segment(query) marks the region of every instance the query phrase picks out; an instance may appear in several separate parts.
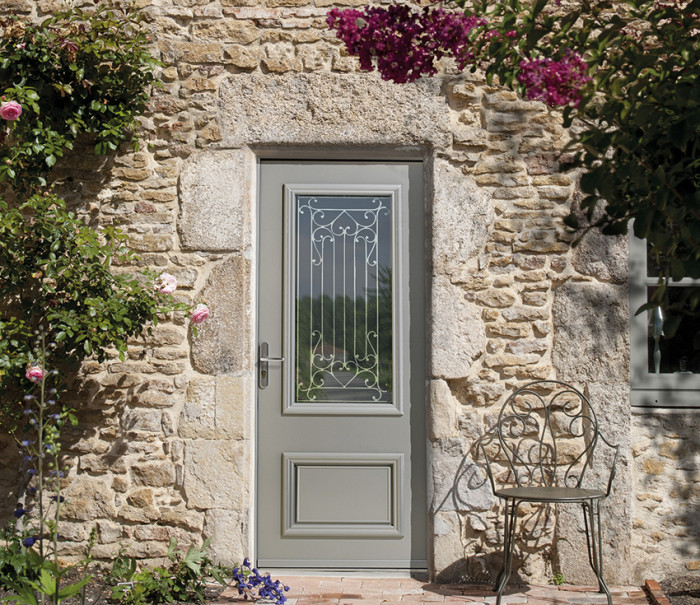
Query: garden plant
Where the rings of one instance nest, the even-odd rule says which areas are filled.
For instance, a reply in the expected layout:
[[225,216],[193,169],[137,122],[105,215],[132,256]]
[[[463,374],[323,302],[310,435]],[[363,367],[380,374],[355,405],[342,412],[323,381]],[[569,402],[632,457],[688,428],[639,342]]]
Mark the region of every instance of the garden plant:
[[[59,559],[64,459],[61,453],[61,432],[66,423],[76,423],[74,413],[59,399],[82,361],[89,357],[101,362],[115,354],[124,360],[129,339],[149,330],[168,314],[188,314],[193,332],[211,314],[205,303],[178,302],[174,297],[178,282],[172,274],[136,270],[138,258],[129,250],[127,235],[112,226],[94,228],[59,196],[51,176],[61,159],[91,144],[96,154],[116,153],[138,145],[138,118],[146,109],[151,88],[157,85],[158,61],[150,54],[142,14],[133,3],[101,0],[88,10],[69,8],[33,25],[14,15],[0,20],[0,333],[0,426],[16,438],[22,457],[22,483],[13,521],[4,530],[0,547],[0,588],[7,593],[6,599],[33,605],[57,604],[82,594],[90,581],[91,549],[97,537],[93,529],[83,561],[68,567]],[[116,557],[111,577],[119,586],[112,596],[129,605],[185,600],[202,602],[205,577],[236,583],[246,595],[262,594],[282,604],[286,588],[250,568],[225,569],[213,565],[206,553],[207,544],[180,552],[171,541],[168,566],[140,569],[136,560]]]
[[[659,267],[659,285],[649,306],[659,305],[691,314],[700,312],[700,288],[686,288],[673,306],[668,299],[668,279],[700,278],[700,85],[700,0],[525,0],[443,2],[436,0],[419,9],[403,5],[330,10],[327,22],[365,70],[377,69],[383,78],[402,84],[437,72],[436,60],[449,57],[461,70],[483,71],[488,83],[497,83],[518,90],[523,97],[561,108],[563,125],[570,129],[569,159],[563,169],[579,168],[581,189],[585,197],[566,219],[567,225],[581,234],[594,227],[609,235],[625,234],[632,219],[634,235],[646,239],[653,262]],[[664,328],[671,334],[680,318],[669,318]]]

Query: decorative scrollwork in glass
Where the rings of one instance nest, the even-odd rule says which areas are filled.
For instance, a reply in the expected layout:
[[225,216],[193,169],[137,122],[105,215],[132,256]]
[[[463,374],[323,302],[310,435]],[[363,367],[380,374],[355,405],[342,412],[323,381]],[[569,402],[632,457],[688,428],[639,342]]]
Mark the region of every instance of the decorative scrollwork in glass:
[[296,398],[299,402],[339,402],[348,403],[391,402],[393,348],[392,219],[391,196],[342,195],[304,196],[296,195],[296,308],[295,312]]

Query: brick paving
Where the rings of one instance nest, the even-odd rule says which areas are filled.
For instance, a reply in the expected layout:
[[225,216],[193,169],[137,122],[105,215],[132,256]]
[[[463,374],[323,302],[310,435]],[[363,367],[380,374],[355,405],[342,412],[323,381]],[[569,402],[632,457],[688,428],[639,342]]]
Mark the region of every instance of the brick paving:
[[[273,574],[292,589],[287,594],[287,605],[409,605],[445,603],[458,603],[478,605],[495,604],[495,595],[489,586],[435,584],[411,578],[390,578],[343,576],[336,577],[316,576],[281,576]],[[603,605],[607,603],[605,596],[597,592],[595,587],[575,586],[514,586],[506,590],[501,603],[511,605]],[[635,586],[610,587],[614,605],[649,605],[649,600],[641,587]],[[227,605],[233,603],[245,602],[234,588],[227,588],[213,605]]]

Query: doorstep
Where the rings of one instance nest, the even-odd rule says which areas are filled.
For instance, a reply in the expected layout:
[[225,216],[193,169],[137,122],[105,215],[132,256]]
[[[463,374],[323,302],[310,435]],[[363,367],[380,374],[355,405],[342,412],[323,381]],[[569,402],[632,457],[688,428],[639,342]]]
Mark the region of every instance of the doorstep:
[[[289,586],[287,605],[411,605],[445,603],[460,603],[476,605],[495,605],[496,598],[491,585],[435,584],[415,578],[345,575],[341,576],[309,575],[276,575],[271,576]],[[502,599],[502,605],[607,605],[606,596],[598,593],[596,587],[563,585],[559,586],[514,585],[506,590]],[[641,587],[635,586],[610,587],[614,605],[649,605],[650,601]],[[225,605],[245,602],[234,587],[228,587],[212,605]]]

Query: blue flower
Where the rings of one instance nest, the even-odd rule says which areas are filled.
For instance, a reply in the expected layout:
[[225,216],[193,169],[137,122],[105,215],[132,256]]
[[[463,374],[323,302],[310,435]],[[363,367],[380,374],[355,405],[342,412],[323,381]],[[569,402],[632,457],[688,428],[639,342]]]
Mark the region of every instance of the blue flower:
[[22,508],[18,508],[13,513],[15,517],[19,519],[20,518],[27,512],[26,510]]
[[31,495],[35,495],[37,491],[37,488],[35,487],[31,487],[28,489],[28,493]]
[[26,447],[30,446],[33,442],[32,442],[28,440],[23,440],[21,443],[22,447]]
[[23,396],[25,401],[30,401],[36,398],[35,395],[30,394],[27,394]]
[[28,548],[34,545],[36,541],[36,537],[26,537],[22,542],[23,546],[27,547]]

